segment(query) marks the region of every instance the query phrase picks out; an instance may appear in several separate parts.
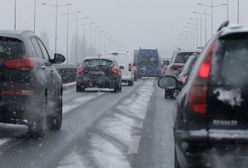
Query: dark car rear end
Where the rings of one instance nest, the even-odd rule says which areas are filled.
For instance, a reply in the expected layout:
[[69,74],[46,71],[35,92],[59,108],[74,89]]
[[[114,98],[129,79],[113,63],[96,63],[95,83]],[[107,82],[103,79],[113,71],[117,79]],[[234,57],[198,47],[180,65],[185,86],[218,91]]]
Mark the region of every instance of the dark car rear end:
[[[212,40],[205,49],[197,62],[192,75],[189,80],[189,84],[186,85],[179,97],[177,105],[177,113],[175,129],[176,151],[176,158],[179,162],[181,166],[190,167],[200,167],[223,166],[227,164],[228,160],[222,162],[221,159],[215,159],[225,156],[230,159],[234,158],[247,163],[248,155],[248,112],[247,114],[248,105],[248,32],[244,32],[226,33],[220,32],[215,39]],[[245,165],[239,165],[242,167]]]
[[118,65],[115,60],[102,58],[90,58],[92,59],[87,59],[83,61],[82,66],[78,67],[77,74],[77,89],[83,91],[87,88],[96,88],[94,87],[102,88],[106,88],[115,89],[116,91],[121,89],[121,74]]

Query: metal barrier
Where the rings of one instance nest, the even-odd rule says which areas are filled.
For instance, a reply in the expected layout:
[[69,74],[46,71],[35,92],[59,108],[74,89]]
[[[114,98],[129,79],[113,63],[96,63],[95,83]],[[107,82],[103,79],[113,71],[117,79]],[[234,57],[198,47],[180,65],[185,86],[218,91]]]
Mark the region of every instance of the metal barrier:
[[55,65],[56,68],[58,72],[61,76],[62,80],[64,84],[67,83],[75,82],[76,80],[76,65],[65,65],[61,64],[63,65]]

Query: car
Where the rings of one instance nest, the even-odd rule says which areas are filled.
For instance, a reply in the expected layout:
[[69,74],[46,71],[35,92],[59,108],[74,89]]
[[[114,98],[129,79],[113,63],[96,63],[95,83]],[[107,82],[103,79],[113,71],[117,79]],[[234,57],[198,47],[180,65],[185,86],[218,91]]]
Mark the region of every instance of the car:
[[198,54],[194,54],[190,56],[185,64],[183,69],[181,73],[179,74],[177,78],[178,78],[178,80],[185,84],[186,84],[186,83],[191,72],[196,61],[198,57]]
[[190,56],[195,53],[195,54],[199,54],[199,51],[198,50],[194,51],[183,51],[179,50],[181,51],[176,51],[173,55],[172,59],[168,67],[167,68],[166,73],[164,74],[169,75],[178,76],[181,72],[185,64]]
[[62,123],[62,96],[63,90],[61,78],[53,65],[54,64],[62,63],[66,60],[64,56],[56,53],[53,58],[51,58],[47,49],[41,39],[32,32],[27,30],[17,31],[0,30],[0,58],[1,62],[0,79],[0,90],[1,100],[0,107],[1,111],[0,116],[0,122],[6,123],[17,124],[28,126],[29,135],[36,136],[44,136],[47,130],[49,129],[60,130]]
[[133,57],[127,52],[107,52],[102,55],[105,57],[115,59],[120,67],[120,71],[122,75],[122,83],[127,84],[129,86],[133,86],[134,82],[134,72],[133,61]]
[[[183,84],[187,84],[186,83],[191,72],[195,63],[197,58],[198,58],[198,54],[196,53],[195,53],[194,54],[190,56],[184,66],[182,71],[181,72],[177,77],[177,79],[183,83]],[[167,99],[175,99],[179,92],[179,90],[171,89],[165,89],[165,93],[164,98]]]
[[248,45],[248,27],[239,25],[230,25],[227,21],[207,44],[198,58],[185,86],[173,76],[167,76],[160,78],[158,83],[161,88],[178,89],[182,89],[175,102],[174,120],[175,158],[175,168],[210,167],[217,167],[221,161],[220,156],[224,156],[230,160],[242,162],[246,160],[246,164],[248,156],[247,151],[248,143],[247,139],[248,119],[248,115],[247,111],[248,107]]
[[84,92],[86,88],[96,88],[94,87],[103,88],[107,88],[114,89],[114,92],[121,92],[122,88],[121,77],[121,73],[118,64],[115,59],[101,57],[101,58],[96,57],[98,58],[87,58],[83,60],[81,65],[77,68],[76,83],[76,91],[79,92]]

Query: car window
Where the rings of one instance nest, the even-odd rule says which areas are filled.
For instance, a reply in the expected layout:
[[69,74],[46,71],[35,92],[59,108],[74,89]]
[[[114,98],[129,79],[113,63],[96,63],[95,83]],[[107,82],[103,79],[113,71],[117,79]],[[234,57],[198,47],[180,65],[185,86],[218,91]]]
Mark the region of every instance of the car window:
[[248,69],[248,39],[238,39],[234,40],[226,40],[222,41],[222,44],[220,50],[216,53],[215,57],[220,57],[219,59],[219,63],[214,63],[216,67],[217,66],[222,67],[222,70],[220,71],[219,78],[219,82],[220,84],[231,85],[242,85],[246,83],[247,85],[248,81],[248,77],[247,75]]
[[35,51],[37,57],[43,58],[43,55],[40,47],[38,43],[38,42],[35,37],[32,37],[31,40],[31,42]]
[[0,37],[0,57],[12,58],[15,57],[15,58],[17,57],[21,57],[25,55],[25,48],[23,42],[17,39],[13,38],[4,37]]
[[90,60],[85,60],[83,63],[84,66],[94,67],[97,66],[113,66],[114,65],[113,61],[104,59],[88,59]]
[[49,60],[49,55],[46,48],[40,39],[38,39],[38,42],[42,51],[43,55],[43,57],[47,60]]
[[178,53],[178,55],[177,55],[174,63],[186,63],[186,62],[188,59],[192,54],[192,52],[188,53]]

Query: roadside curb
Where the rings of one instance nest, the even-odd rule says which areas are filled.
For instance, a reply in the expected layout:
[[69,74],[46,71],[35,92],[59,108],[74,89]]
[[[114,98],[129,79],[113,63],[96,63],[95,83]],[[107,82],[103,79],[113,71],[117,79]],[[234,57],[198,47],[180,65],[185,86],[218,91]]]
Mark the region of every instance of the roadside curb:
[[73,82],[71,83],[63,84],[63,89],[65,90],[75,87],[76,83],[77,82]]

